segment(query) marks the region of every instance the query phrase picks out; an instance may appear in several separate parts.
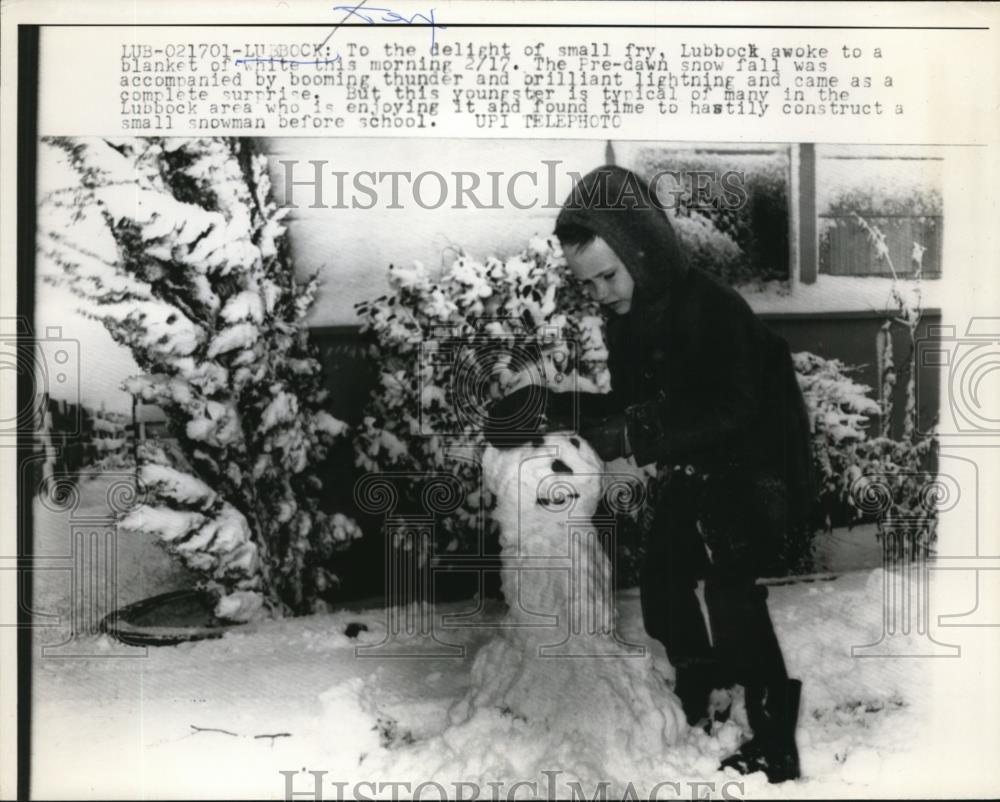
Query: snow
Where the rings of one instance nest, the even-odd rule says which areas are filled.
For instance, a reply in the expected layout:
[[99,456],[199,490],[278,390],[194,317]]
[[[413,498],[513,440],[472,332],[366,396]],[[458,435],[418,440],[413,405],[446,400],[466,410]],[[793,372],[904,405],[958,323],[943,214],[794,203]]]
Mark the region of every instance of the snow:
[[199,417],[192,417],[185,426],[186,435],[191,439],[205,442],[215,446],[221,446],[236,443],[242,435],[238,420],[238,414],[231,404],[225,404],[221,402],[209,400],[201,403]]
[[398,264],[391,264],[388,269],[388,281],[394,288],[407,289],[420,293],[430,287],[430,279],[423,263],[415,259],[410,266]]
[[326,412],[321,410],[315,413],[312,418],[313,427],[315,431],[325,433],[331,437],[338,437],[347,431],[349,425]]
[[880,406],[869,395],[871,388],[855,381],[851,376],[851,368],[836,359],[825,359],[809,352],[799,352],[792,355],[798,382],[810,411],[813,431],[826,433],[835,444],[845,440],[865,440],[867,435],[866,430],[869,416],[880,414]]
[[209,346],[207,356],[211,358],[238,349],[247,349],[255,343],[260,335],[260,330],[255,324],[248,322],[242,322],[223,328],[212,340]]
[[430,407],[438,403],[442,407],[446,407],[447,399],[444,389],[438,386],[429,384],[422,387],[420,395],[420,402],[422,407]]
[[142,328],[140,346],[164,357],[183,357],[191,354],[200,346],[203,335],[201,329],[173,306],[156,301],[137,303],[128,316],[142,322]]
[[247,621],[252,619],[261,608],[263,600],[261,594],[251,591],[236,591],[220,598],[213,613],[219,618],[234,621]]
[[299,413],[298,400],[296,396],[284,391],[279,391],[265,409],[261,417],[260,432],[266,432],[278,425],[292,423]]
[[248,320],[260,324],[264,318],[264,310],[260,292],[253,290],[244,290],[231,298],[222,309],[221,317],[229,323],[237,323],[244,320]]
[[380,434],[377,442],[384,454],[385,459],[391,463],[401,460],[408,455],[408,448],[404,442],[394,434],[387,430],[383,430]]
[[[218,640],[144,650],[120,645],[101,636],[81,636],[77,645],[94,659],[71,659],[39,648],[65,641],[73,595],[64,571],[38,571],[32,609],[61,616],[62,624],[34,631],[32,795],[38,798],[286,798],[286,775],[298,791],[312,790],[312,770],[319,773],[327,800],[353,794],[390,798],[392,785],[379,794],[356,782],[439,782],[454,799],[456,780],[503,783],[496,795],[505,799],[515,781],[538,781],[538,796],[547,796],[548,784],[593,772],[612,783],[616,767],[609,756],[598,765],[578,765],[577,754],[596,760],[595,753],[574,749],[558,730],[544,732],[512,713],[480,707],[467,721],[452,722],[451,711],[484,688],[473,672],[481,651],[506,633],[496,627],[508,613],[498,602],[458,601],[427,609],[355,605],[330,614],[244,625]],[[988,665],[999,651],[996,627],[941,628],[937,616],[972,609],[976,591],[966,572],[932,571],[929,588],[931,633],[941,643],[961,643],[961,659],[855,658],[850,647],[878,642],[883,629],[884,569],[834,563],[827,555],[829,569],[847,571],[819,580],[770,585],[768,602],[791,674],[805,681],[798,735],[804,779],[772,787],[759,775],[744,777],[716,771],[718,758],[732,748],[740,732],[734,723],[710,735],[691,730],[666,747],[657,766],[629,777],[640,799],[660,782],[659,798],[692,798],[691,782],[714,782],[714,799],[725,785],[733,797],[993,796],[1000,781],[993,714],[997,698]],[[143,552],[119,550],[119,605],[190,583],[145,535],[135,536]],[[617,632],[623,642],[645,646],[654,669],[672,676],[662,648],[643,633],[637,590],[625,589],[616,594]],[[67,553],[68,517],[35,502],[36,543],[52,557]],[[79,516],[89,522],[102,515],[107,481],[85,480]],[[564,723],[598,708],[592,696],[559,687],[551,690],[566,709]],[[619,673],[624,660],[603,663],[591,679],[585,669],[552,669],[579,672],[582,682]],[[406,627],[423,615],[432,623],[434,638]],[[870,543],[870,528],[834,534]],[[367,626],[353,639],[344,634],[351,623]],[[595,787],[581,779],[581,788],[591,799]],[[551,773],[537,778],[529,774],[538,766]],[[480,799],[494,796],[490,786],[482,786]],[[423,799],[439,796],[429,785]]]
[[171,542],[182,538],[202,525],[206,518],[198,512],[175,510],[164,507],[155,507],[148,505],[141,505],[135,509],[122,519],[119,526],[122,530],[152,534],[166,542]]
[[225,503],[222,508],[206,526],[213,531],[214,537],[208,550],[215,554],[220,554],[224,559],[239,547],[250,544],[250,528],[243,514],[229,503]]
[[[463,657],[436,657],[441,645],[428,638],[410,638],[409,645],[427,657],[358,656],[356,645],[375,646],[387,638],[388,610],[371,609],[249,625],[214,641],[140,651],[107,643],[108,660],[39,659],[35,676],[35,795],[48,798],[111,797],[284,798],[284,771],[295,772],[295,789],[311,789],[309,771],[324,771],[326,798],[335,798],[333,782],[440,782],[455,796],[452,782],[477,779],[505,783],[501,799],[516,780],[539,781],[542,796],[548,779],[529,775],[539,765],[562,781],[585,772],[559,732],[541,732],[502,710],[480,710],[467,722],[449,725],[448,710],[469,691],[474,654],[496,630],[440,626],[440,639],[465,648]],[[717,793],[724,783],[743,783],[743,796],[798,797],[928,795],[927,776],[954,777],[970,792],[986,793],[1000,779],[985,735],[968,734],[961,757],[940,737],[926,738],[933,709],[928,688],[951,682],[961,697],[961,661],[865,660],[850,657],[850,645],[874,641],[879,631],[881,585],[879,572],[850,574],[825,583],[772,587],[770,604],[792,673],[806,681],[798,737],[805,779],[779,787],[769,786],[760,774],[746,777],[714,771],[719,756],[734,745],[732,726],[710,737],[697,731],[664,752],[657,771],[629,778],[643,798],[657,782],[714,782]],[[665,663],[661,649],[642,634],[637,593],[633,590],[618,595],[619,627],[623,639],[648,646],[655,660]],[[475,603],[440,605],[433,617],[472,615]],[[367,625],[356,641],[342,634],[351,622]],[[571,704],[580,716],[590,710],[590,699],[578,695]],[[590,767],[611,781],[611,766]],[[970,727],[972,709],[960,713]],[[126,652],[142,659],[113,659]],[[594,786],[582,783],[590,798]]]
[[[883,277],[835,276],[820,274],[812,284],[797,282],[792,290],[780,282],[771,282],[762,286],[748,285],[736,287],[756,314],[816,314],[842,312],[870,313],[874,316],[893,313],[899,308],[892,296],[894,280]],[[940,280],[924,280],[920,283],[902,278],[897,285],[909,302],[914,302],[917,291],[922,294],[923,309],[940,309],[945,306],[945,287]]]
[[205,510],[215,502],[216,493],[206,484],[195,476],[162,464],[144,464],[139,469],[139,477],[142,483],[154,491],[158,496],[171,498],[183,504],[200,507]]

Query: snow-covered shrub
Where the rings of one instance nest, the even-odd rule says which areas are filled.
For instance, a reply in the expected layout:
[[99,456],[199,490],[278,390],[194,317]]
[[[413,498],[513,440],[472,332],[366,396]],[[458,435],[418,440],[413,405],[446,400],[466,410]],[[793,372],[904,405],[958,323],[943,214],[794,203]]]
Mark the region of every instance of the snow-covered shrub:
[[[741,265],[745,257],[739,246],[731,236],[715,227],[710,219],[702,215],[694,214],[688,217],[682,216],[671,216],[671,222],[684,248],[690,264],[693,266],[735,282],[740,273]],[[744,281],[750,277],[744,276]]]
[[851,370],[839,360],[824,358],[809,352],[793,353],[793,361],[809,414],[813,437],[813,452],[819,486],[819,505],[827,528],[832,527],[832,515],[835,505],[846,502],[853,477],[852,469],[858,465],[857,446],[868,439],[867,427],[872,415],[879,416],[880,406],[870,396],[871,388],[854,380],[850,374]]
[[[714,152],[700,148],[695,150],[666,146],[641,147],[634,158],[637,171],[647,179],[666,170],[672,175],[662,175],[656,184],[664,202],[670,205],[671,219],[686,247],[690,248],[692,263],[732,285],[757,284],[773,281],[787,281],[789,277],[788,216],[788,191],[789,157],[785,149],[739,153],[732,150]],[[703,232],[705,228],[719,236],[708,239]],[[688,221],[701,224],[693,229]]]
[[471,542],[483,520],[483,510],[491,499],[481,497],[479,468],[469,459],[470,447],[481,446],[487,404],[524,382],[534,381],[554,389],[604,391],[609,387],[602,323],[595,307],[571,280],[556,239],[532,238],[526,249],[504,260],[492,256],[481,261],[462,254],[436,277],[419,262],[410,267],[389,266],[391,294],[357,306],[363,329],[371,339],[371,357],[380,367],[380,386],[373,392],[356,444],[356,464],[368,471],[411,472],[415,477],[401,489],[414,512],[422,509],[420,476],[444,470],[460,478],[467,495],[461,507],[440,522],[441,546],[452,550]]
[[943,199],[938,184],[940,176],[931,177],[920,173],[916,175],[896,176],[899,180],[895,183],[865,180],[864,184],[833,188],[833,196],[822,199],[826,202],[825,214],[851,216],[858,214],[868,218],[903,216],[926,217],[939,217],[943,210]]
[[879,515],[909,515],[930,513],[927,492],[933,479],[933,456],[935,440],[931,437],[904,437],[898,441],[884,434],[869,437],[868,427],[871,416],[878,416],[885,411],[870,395],[872,388],[857,382],[850,376],[851,369],[837,359],[825,359],[809,352],[793,354],[795,367],[812,423],[814,460],[820,485],[819,507],[823,525],[828,529],[832,527],[839,510],[846,510],[847,523]]
[[[321,508],[322,486],[315,470],[347,427],[324,410],[326,393],[304,319],[318,286],[316,276],[301,284],[294,277],[281,222],[284,213],[272,201],[265,157],[254,152],[248,139],[74,139],[50,139],[52,155],[75,170],[76,185],[45,198],[41,245],[62,269],[49,280],[64,283],[90,303],[85,313],[101,321],[116,341],[129,348],[142,373],[126,381],[128,392],[164,410],[176,448],[147,443],[139,452],[138,475],[146,490],[146,500],[120,522],[121,529],[151,533],[200,575],[219,598],[218,616],[245,621],[264,606],[274,613],[302,613],[323,607],[323,592],[338,580],[332,570],[335,554],[361,533],[352,519]],[[88,233],[84,243],[73,238],[74,226]],[[104,230],[104,242],[90,233]]]

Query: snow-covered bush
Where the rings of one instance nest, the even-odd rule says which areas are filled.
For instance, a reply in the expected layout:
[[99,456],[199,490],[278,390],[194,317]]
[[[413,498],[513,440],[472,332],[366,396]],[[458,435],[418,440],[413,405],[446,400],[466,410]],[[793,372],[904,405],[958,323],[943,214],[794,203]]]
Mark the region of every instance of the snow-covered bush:
[[445,516],[438,530],[445,540],[438,546],[453,550],[470,542],[483,522],[483,510],[491,501],[481,497],[479,468],[469,459],[470,447],[481,446],[487,406],[521,383],[532,381],[555,389],[605,391],[609,385],[601,318],[570,277],[556,239],[533,238],[525,250],[504,260],[492,256],[481,261],[462,254],[436,277],[419,262],[408,268],[389,266],[391,294],[357,306],[363,330],[371,339],[371,356],[380,367],[380,382],[370,401],[356,443],[356,464],[368,471],[410,472],[413,476],[401,490],[414,512],[422,510],[421,477],[427,473],[445,471],[459,477],[466,491],[465,501],[454,515]]
[[870,416],[882,415],[885,410],[869,395],[871,388],[855,381],[850,375],[851,369],[836,359],[825,359],[809,352],[793,354],[797,376],[804,395],[812,424],[814,460],[820,485],[818,504],[824,528],[831,529],[842,510],[849,524],[866,517],[913,515],[934,516],[928,493],[933,481],[934,438],[927,436],[914,437],[909,434],[898,440],[879,433],[869,437]]
[[[732,282],[736,282],[741,272],[741,266],[745,256],[736,241],[728,234],[714,226],[711,220],[705,216],[696,214],[689,216],[672,216],[671,222],[685,250],[688,259],[691,265],[727,279]],[[749,280],[749,276],[744,276],[742,280]]]
[[672,183],[669,175],[661,175],[657,182],[663,201],[670,206],[671,219],[694,264],[732,285],[754,285],[771,281],[787,281],[789,277],[788,216],[788,191],[789,157],[786,150],[739,152],[729,149],[716,152],[700,148],[696,150],[666,146],[640,147],[635,156],[636,170],[647,179],[665,171],[677,177]]
[[819,506],[822,511],[824,526],[832,528],[834,506],[847,501],[850,488],[859,459],[857,452],[858,445],[868,439],[867,427],[872,415],[879,416],[880,406],[870,396],[871,388],[854,380],[850,374],[852,370],[838,360],[824,358],[809,352],[793,353],[793,361],[809,414],[813,438],[813,453],[819,487]]
[[[84,313],[103,322],[115,341],[129,348],[142,373],[126,381],[128,392],[163,409],[177,447],[147,443],[139,451],[138,477],[145,486],[146,499],[120,522],[121,529],[151,533],[204,579],[204,585],[218,594],[217,616],[245,621],[264,607],[277,614],[307,612],[323,607],[323,593],[338,581],[332,569],[335,554],[361,533],[352,519],[322,509],[322,484],[315,471],[347,426],[324,410],[326,395],[304,318],[315,296],[317,278],[298,283],[288,256],[281,210],[272,201],[265,157],[254,152],[251,141],[236,139],[54,139],[46,140],[52,156],[75,171],[73,186],[43,198],[42,247],[62,269],[49,280],[64,283],[90,303]],[[74,238],[73,229],[89,232]]]

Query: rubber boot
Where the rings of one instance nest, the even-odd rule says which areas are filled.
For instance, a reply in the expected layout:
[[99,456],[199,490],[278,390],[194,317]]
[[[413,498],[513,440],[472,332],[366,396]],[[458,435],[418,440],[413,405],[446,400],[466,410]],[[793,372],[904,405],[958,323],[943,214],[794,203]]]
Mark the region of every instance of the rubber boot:
[[732,768],[742,774],[750,774],[762,770],[772,784],[797,779],[800,775],[799,758],[795,738],[801,694],[802,681],[791,679],[769,688],[747,689],[747,711],[750,724],[755,736],[737,752],[723,761],[720,768]]

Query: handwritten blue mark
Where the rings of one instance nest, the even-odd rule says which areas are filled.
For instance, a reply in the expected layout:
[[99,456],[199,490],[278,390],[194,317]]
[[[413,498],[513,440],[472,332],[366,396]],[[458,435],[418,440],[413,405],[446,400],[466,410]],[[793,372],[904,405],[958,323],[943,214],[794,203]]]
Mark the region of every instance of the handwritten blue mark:
[[266,63],[273,66],[276,63],[280,65],[285,64],[312,65],[314,66],[322,64],[333,64],[342,61],[339,52],[335,58],[329,59],[293,59],[282,57],[258,57],[238,58],[234,60],[236,65],[256,63]]
[[[435,12],[433,8],[429,9],[428,15],[419,12],[409,17],[388,8],[371,7],[362,4],[354,6],[335,6],[334,10],[344,10],[350,15],[357,16],[368,24],[387,23],[402,23],[406,25],[412,25],[416,24],[429,26],[431,31],[431,49],[435,46],[436,29],[446,30],[447,26],[437,24],[435,18]],[[382,14],[378,19],[367,12]],[[363,6],[366,13],[360,13]]]

